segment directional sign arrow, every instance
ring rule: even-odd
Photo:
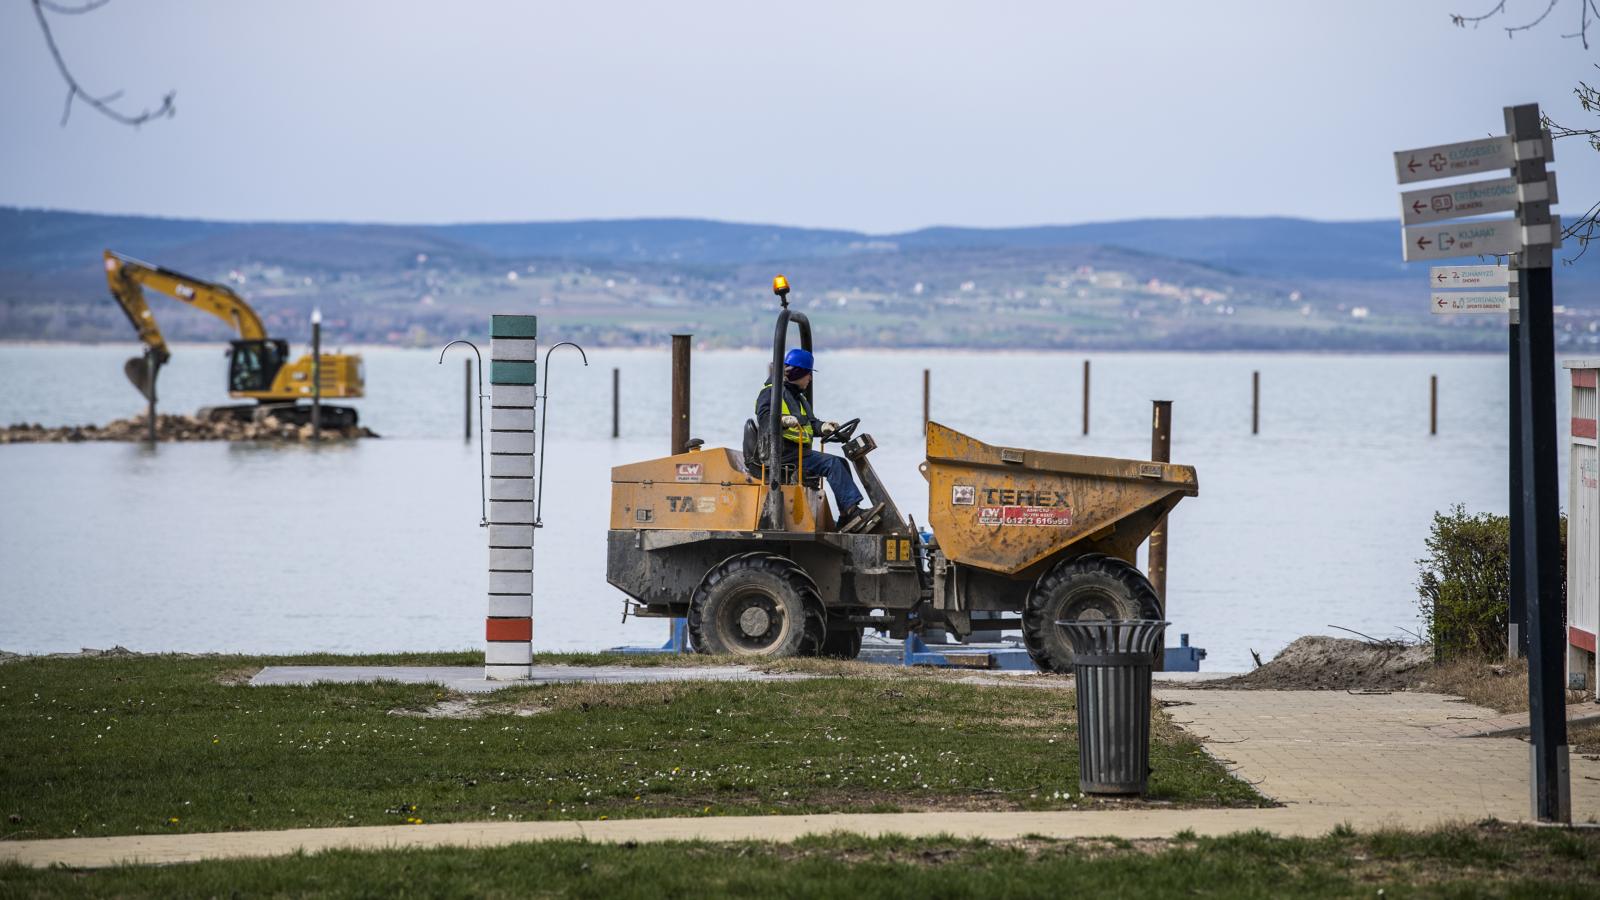
[[[1555,175],[1551,172],[1546,180],[1519,184],[1514,176],[1401,192],[1400,197],[1403,225],[1413,225],[1515,210],[1518,202],[1558,202]]]
[[[1436,286],[1455,288],[1476,288],[1503,287],[1509,284],[1509,268],[1503,265],[1468,265],[1464,266],[1431,266],[1431,276]]]
[[[1490,314],[1506,312],[1510,305],[1510,298],[1505,290],[1489,292],[1471,292],[1433,293],[1429,310],[1436,315],[1446,315],[1462,313]]]
[[[1510,168],[1516,160],[1513,142],[1507,134],[1475,140],[1403,151],[1394,154],[1398,182],[1405,183],[1464,175],[1470,175]],[[1426,160],[1422,165],[1417,162],[1419,158]]]
[[[1458,256],[1498,256],[1520,251],[1523,245],[1523,234],[1516,218],[1507,218],[1421,225],[1403,229],[1403,256],[1407,262]],[[1559,235],[1559,217],[1552,216],[1552,230]]]

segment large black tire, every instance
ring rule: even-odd
[[[1129,619],[1160,619],[1159,599],[1146,577],[1133,566],[1121,560],[1098,554],[1089,554],[1059,563],[1040,578],[1028,595],[1023,612],[1023,635],[1030,657],[1041,672],[1067,673],[1072,671],[1072,649],[1065,631],[1055,623],[1061,620]]]
[[[691,596],[688,619],[689,637],[695,652],[764,657],[793,657],[808,651],[817,652],[825,630],[820,595],[812,579],[794,561],[768,552],[751,552],[729,557],[708,571]]]
[[[852,660],[859,656],[863,642],[863,630],[860,626],[841,630],[829,630],[822,646],[820,655],[825,657]]]

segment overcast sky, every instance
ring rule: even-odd
[[[1501,106],[1538,100],[1560,119],[1582,121],[1570,91],[1580,78],[1595,82],[1600,54],[1559,35],[1576,29],[1579,0],[1562,0],[1547,24],[1509,41],[1500,27],[1536,16],[1547,0],[1508,0],[1512,16],[1463,31],[1448,16],[1494,6],[1490,0],[1210,0],[1206,2],[727,2],[470,2],[466,0],[117,0],[90,15],[50,18],[68,62],[90,91],[125,90],[120,106],[137,109],[176,89],[178,117],[130,130],[80,105],[60,128],[64,90],[26,0],[0,4],[0,205],[241,220],[498,221],[677,216],[892,231],[937,224],[1000,226],[1166,216],[1279,214],[1331,220],[1397,216],[1391,151],[1502,131]],[[1600,156],[1572,140],[1557,147],[1563,210],[1575,214],[1600,192]]]

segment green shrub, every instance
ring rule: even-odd
[[[1438,659],[1468,656],[1487,658],[1505,655],[1509,602],[1509,517],[1482,513],[1468,514],[1460,504],[1445,513],[1435,513],[1426,546],[1430,555],[1419,560],[1419,605]],[[1565,618],[1565,542],[1566,520],[1563,516],[1560,522],[1561,564],[1561,609]]]

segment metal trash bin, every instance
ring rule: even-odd
[[[1161,646],[1167,622],[1150,620],[1099,620],[1095,621],[1059,621],[1073,645],[1073,660],[1076,682],[1081,791],[1093,794],[1145,794],[1148,785],[1153,653]]]

